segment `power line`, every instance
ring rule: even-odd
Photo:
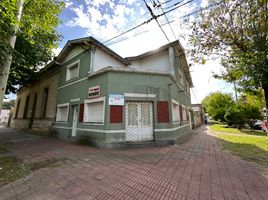
[[[180,1],[172,5],[165,8],[166,10],[173,7],[179,5],[180,4],[185,0],[181,1]]]
[[[189,84],[192,85],[192,81],[191,79],[189,70],[186,58],[185,58],[185,54],[183,53],[182,55],[177,49],[176,47],[175,49],[175,44],[170,42],[170,41],[165,32],[161,26],[157,19],[159,15],[155,16],[153,12],[149,5],[147,4],[146,0],[143,0],[146,5],[147,8],[151,14],[153,19],[155,19],[159,27],[165,36],[169,43],[169,44],[174,50],[178,57],[184,56],[183,57],[186,61],[184,62],[183,63],[181,59],[179,59],[179,63],[180,61],[182,68],[183,66],[184,71],[186,74]],[[194,0],[190,0],[190,1],[187,2],[189,3]],[[166,13],[162,13],[161,16],[162,16]],[[186,3],[182,5],[180,6],[182,6],[186,4]],[[179,44],[179,41],[178,42]]]
[[[193,87],[192,92],[197,103],[199,104],[199,101],[196,96],[196,91],[195,87]]]
[[[207,9],[221,3],[223,1],[219,1],[219,2],[210,5],[206,7],[201,8],[193,12],[179,17],[180,18],[175,18],[169,21],[170,24],[171,23],[175,21],[175,20],[184,18],[192,15]],[[153,20],[151,18],[150,21],[148,19],[145,24],[145,22],[144,22],[141,24],[116,36],[107,40],[101,43],[108,43],[108,42],[117,38],[127,33],[140,27]],[[119,42],[121,42],[129,38],[123,38],[125,39],[121,39],[118,41],[113,42],[107,45],[115,44]],[[159,17],[163,16],[163,15],[173,11],[176,10],[174,9],[167,11],[161,14]],[[160,24],[164,22],[159,21],[160,25],[163,26],[167,24],[168,24],[167,22],[163,24]],[[136,34],[136,36],[148,31],[142,31]],[[176,9],[178,8],[180,7],[179,5]],[[159,15],[155,16],[158,17],[158,16]],[[185,4],[181,5],[182,6]]]
[[[159,27],[165,36],[169,43],[171,43],[168,37],[162,28],[158,21],[156,16],[153,12],[149,5],[147,4],[146,0],[143,0],[152,17],[153,20],[154,18],[157,23]]]
[[[177,9],[180,7],[181,7],[195,0],[190,0],[186,2],[185,3],[178,6],[163,13],[156,15],[153,16],[155,17],[152,17],[146,21],[145,21],[142,23],[124,32],[119,34],[119,35],[113,37],[103,42],[102,43],[104,44],[119,37],[123,35],[140,27],[144,25],[149,23],[150,22],[154,19],[156,19],[160,17]]]
[[[165,13],[164,15],[166,20],[169,25],[170,29],[171,29],[171,33],[172,32],[175,39],[176,41],[176,36],[171,25],[171,24],[168,19]],[[161,5],[160,6],[160,7],[163,13],[164,13],[164,11]]]
[[[158,4],[157,5],[154,1],[153,7],[156,7],[154,8],[159,7],[164,4],[171,2],[173,0],[168,0],[164,2],[160,2],[157,0]]]

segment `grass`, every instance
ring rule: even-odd
[[[14,181],[27,175],[30,171],[29,167],[21,162],[15,158],[10,156],[5,156],[7,157],[0,157],[0,187]]]
[[[227,125],[219,124],[215,124],[210,126],[210,130],[221,133],[216,136],[221,139],[221,144],[223,148],[227,150],[234,155],[238,156],[245,160],[249,161],[254,162],[268,169],[268,138],[264,132],[260,131],[251,131],[246,129],[240,130],[233,128],[228,128]]]
[[[4,156],[6,157],[0,157],[0,187],[1,187],[18,179],[22,178],[26,176],[32,172],[44,168],[53,168],[57,167],[61,165],[61,162],[65,160],[65,158],[56,158],[50,159],[43,161],[37,162],[30,164],[25,164],[13,157],[9,156]]]
[[[65,158],[53,158],[51,159],[46,160],[38,162],[37,162],[30,164],[30,169],[33,171],[38,170],[44,168],[53,168],[57,167],[61,165],[61,162],[65,160]]]
[[[228,125],[220,124],[214,124],[210,126],[210,129],[217,132],[221,132],[237,134],[244,134],[253,135],[266,136],[267,134],[265,132],[261,131],[255,131],[257,130],[252,131],[248,129],[246,129],[238,130],[237,128],[233,128],[226,126]]]
[[[266,136],[256,136],[242,135],[220,134],[217,136],[221,139],[222,139],[221,143],[224,149],[228,150],[229,151],[234,155],[241,157],[243,159],[254,162],[263,166],[268,169],[268,137]]]

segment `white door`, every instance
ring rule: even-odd
[[[144,141],[153,140],[153,114],[152,103],[150,102],[127,102],[126,107],[126,141],[136,142],[139,141]]]
[[[72,135],[73,137],[76,136],[77,125],[78,119],[78,106],[73,106],[73,118],[72,131]]]

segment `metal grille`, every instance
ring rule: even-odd
[[[127,102],[126,117],[126,141],[140,141],[153,140],[153,120],[152,103],[148,102]]]

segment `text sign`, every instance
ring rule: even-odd
[[[88,98],[90,99],[98,97],[100,94],[100,86],[98,86],[100,85],[89,88],[88,93]]]
[[[124,95],[118,94],[110,94],[109,97],[109,105],[124,105]]]

